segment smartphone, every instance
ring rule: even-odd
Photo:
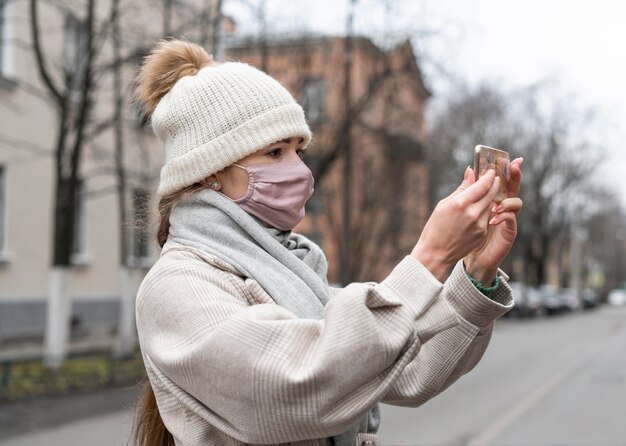
[[[500,177],[500,186],[494,201],[500,202],[509,197],[508,196],[509,168],[510,162],[510,156],[508,152],[482,145],[477,145],[474,150],[474,170],[477,181],[488,169],[493,169],[498,177]]]

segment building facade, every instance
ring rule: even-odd
[[[57,2],[36,1],[41,60],[55,90],[51,91],[42,76],[33,37],[30,3],[13,0],[0,0],[0,352],[3,340],[41,336],[46,323],[46,305],[50,291],[54,249],[54,221],[60,134],[62,130],[57,94],[66,98],[73,115],[65,118],[75,123],[81,91],[67,83],[67,75],[79,80],[85,71],[86,50],[91,32],[94,51],[92,67],[93,83],[90,90],[91,107],[84,128],[73,221],[71,262],[66,286],[71,302],[71,321],[77,333],[84,326],[98,325],[113,332],[118,328],[121,288],[135,289],[158,253],[152,236],[154,221],[146,210],[154,207],[154,196],[164,152],[149,129],[139,125],[138,113],[131,100],[134,76],[148,45],[165,35],[180,35],[182,30],[190,40],[211,44],[215,2],[194,0],[174,2],[118,2],[119,8],[114,14],[111,1],[69,0]],[[121,207],[118,169],[122,166],[124,174],[124,203]],[[93,27],[89,27],[87,5],[94,4]],[[116,153],[116,134],[121,134],[121,164]],[[117,99],[123,104],[120,116],[115,115]],[[120,75],[121,91],[116,91],[116,73]],[[68,131],[68,140],[77,134]],[[114,29],[118,39],[115,45]]]

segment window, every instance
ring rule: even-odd
[[[309,78],[304,81],[302,92],[302,104],[307,118],[310,122],[315,123],[319,122],[323,119],[325,87],[324,80],[320,78]]]
[[[0,0],[0,78],[4,80],[3,84],[12,85],[15,83],[10,80],[14,75],[13,58],[13,38],[14,40],[13,32],[14,0]]]
[[[6,28],[5,24],[6,10],[6,0],[0,0],[0,73],[4,72],[3,71],[4,65],[4,54],[5,52],[4,47],[6,44],[6,37],[5,33]]]
[[[84,76],[86,71],[88,35],[88,30],[86,24],[71,14],[66,16],[64,31],[64,38],[63,59],[65,72],[69,74],[71,82],[71,89],[76,92],[80,91]]]
[[[86,223],[84,182],[79,180],[75,192],[76,196],[76,200],[74,212],[74,223],[73,246],[72,253],[76,259],[77,256],[84,256],[86,245]],[[82,263],[79,259],[74,263]]]
[[[0,166],[0,256],[6,249],[6,185],[6,170],[4,166]]]
[[[131,254],[134,259],[144,259],[149,257],[149,213],[148,209],[149,201],[149,193],[146,189],[138,188],[133,190],[132,202],[133,206],[133,220],[132,243],[132,249]]]

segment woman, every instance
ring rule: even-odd
[[[137,297],[137,324],[141,349],[149,380],[137,410],[135,437],[139,445],[236,445],[249,444],[346,445],[377,444],[378,402],[419,407],[477,364],[490,340],[494,321],[514,305],[506,275],[498,269],[516,237],[516,214],[520,209],[521,158],[511,163],[511,197],[490,210],[499,182],[490,171],[477,181],[469,167],[461,187],[437,205],[414,248],[381,283],[353,283],[342,289],[327,287],[327,262],[318,245],[291,230],[304,217],[304,205],[313,192],[314,179],[300,158],[311,137],[302,109],[277,81],[247,64],[230,62],[217,65],[200,47],[183,41],[159,41],[146,59],[138,77],[138,97],[167,153],[159,185],[161,219],[158,237],[163,252],[143,282]],[[445,272],[455,267],[443,284]]]

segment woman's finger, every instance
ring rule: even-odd
[[[475,173],[472,168],[468,166],[468,167],[466,170],[466,178],[470,185],[476,182],[476,180]]]
[[[493,213],[498,214],[503,212],[507,212],[512,211],[517,215],[522,208],[523,207],[523,203],[521,199],[517,197],[509,198],[504,200],[500,203],[494,205],[491,209]]]
[[[508,188],[509,193],[509,197],[517,197],[520,190],[522,177],[521,166],[523,162],[523,158],[517,158],[512,161],[509,167],[509,172],[510,172]]]
[[[504,212],[494,216],[489,222],[489,225],[496,226],[502,223],[506,223],[507,229],[514,231],[516,230],[517,226],[516,216],[514,212]]]
[[[457,201],[462,207],[479,201],[489,194],[495,181],[495,172],[492,170],[488,170],[480,179],[466,188],[457,195]]]
[[[481,210],[481,212],[488,208],[490,204],[494,201],[496,195],[499,189],[501,179],[497,176],[494,180],[488,193],[481,198],[477,203]]]

